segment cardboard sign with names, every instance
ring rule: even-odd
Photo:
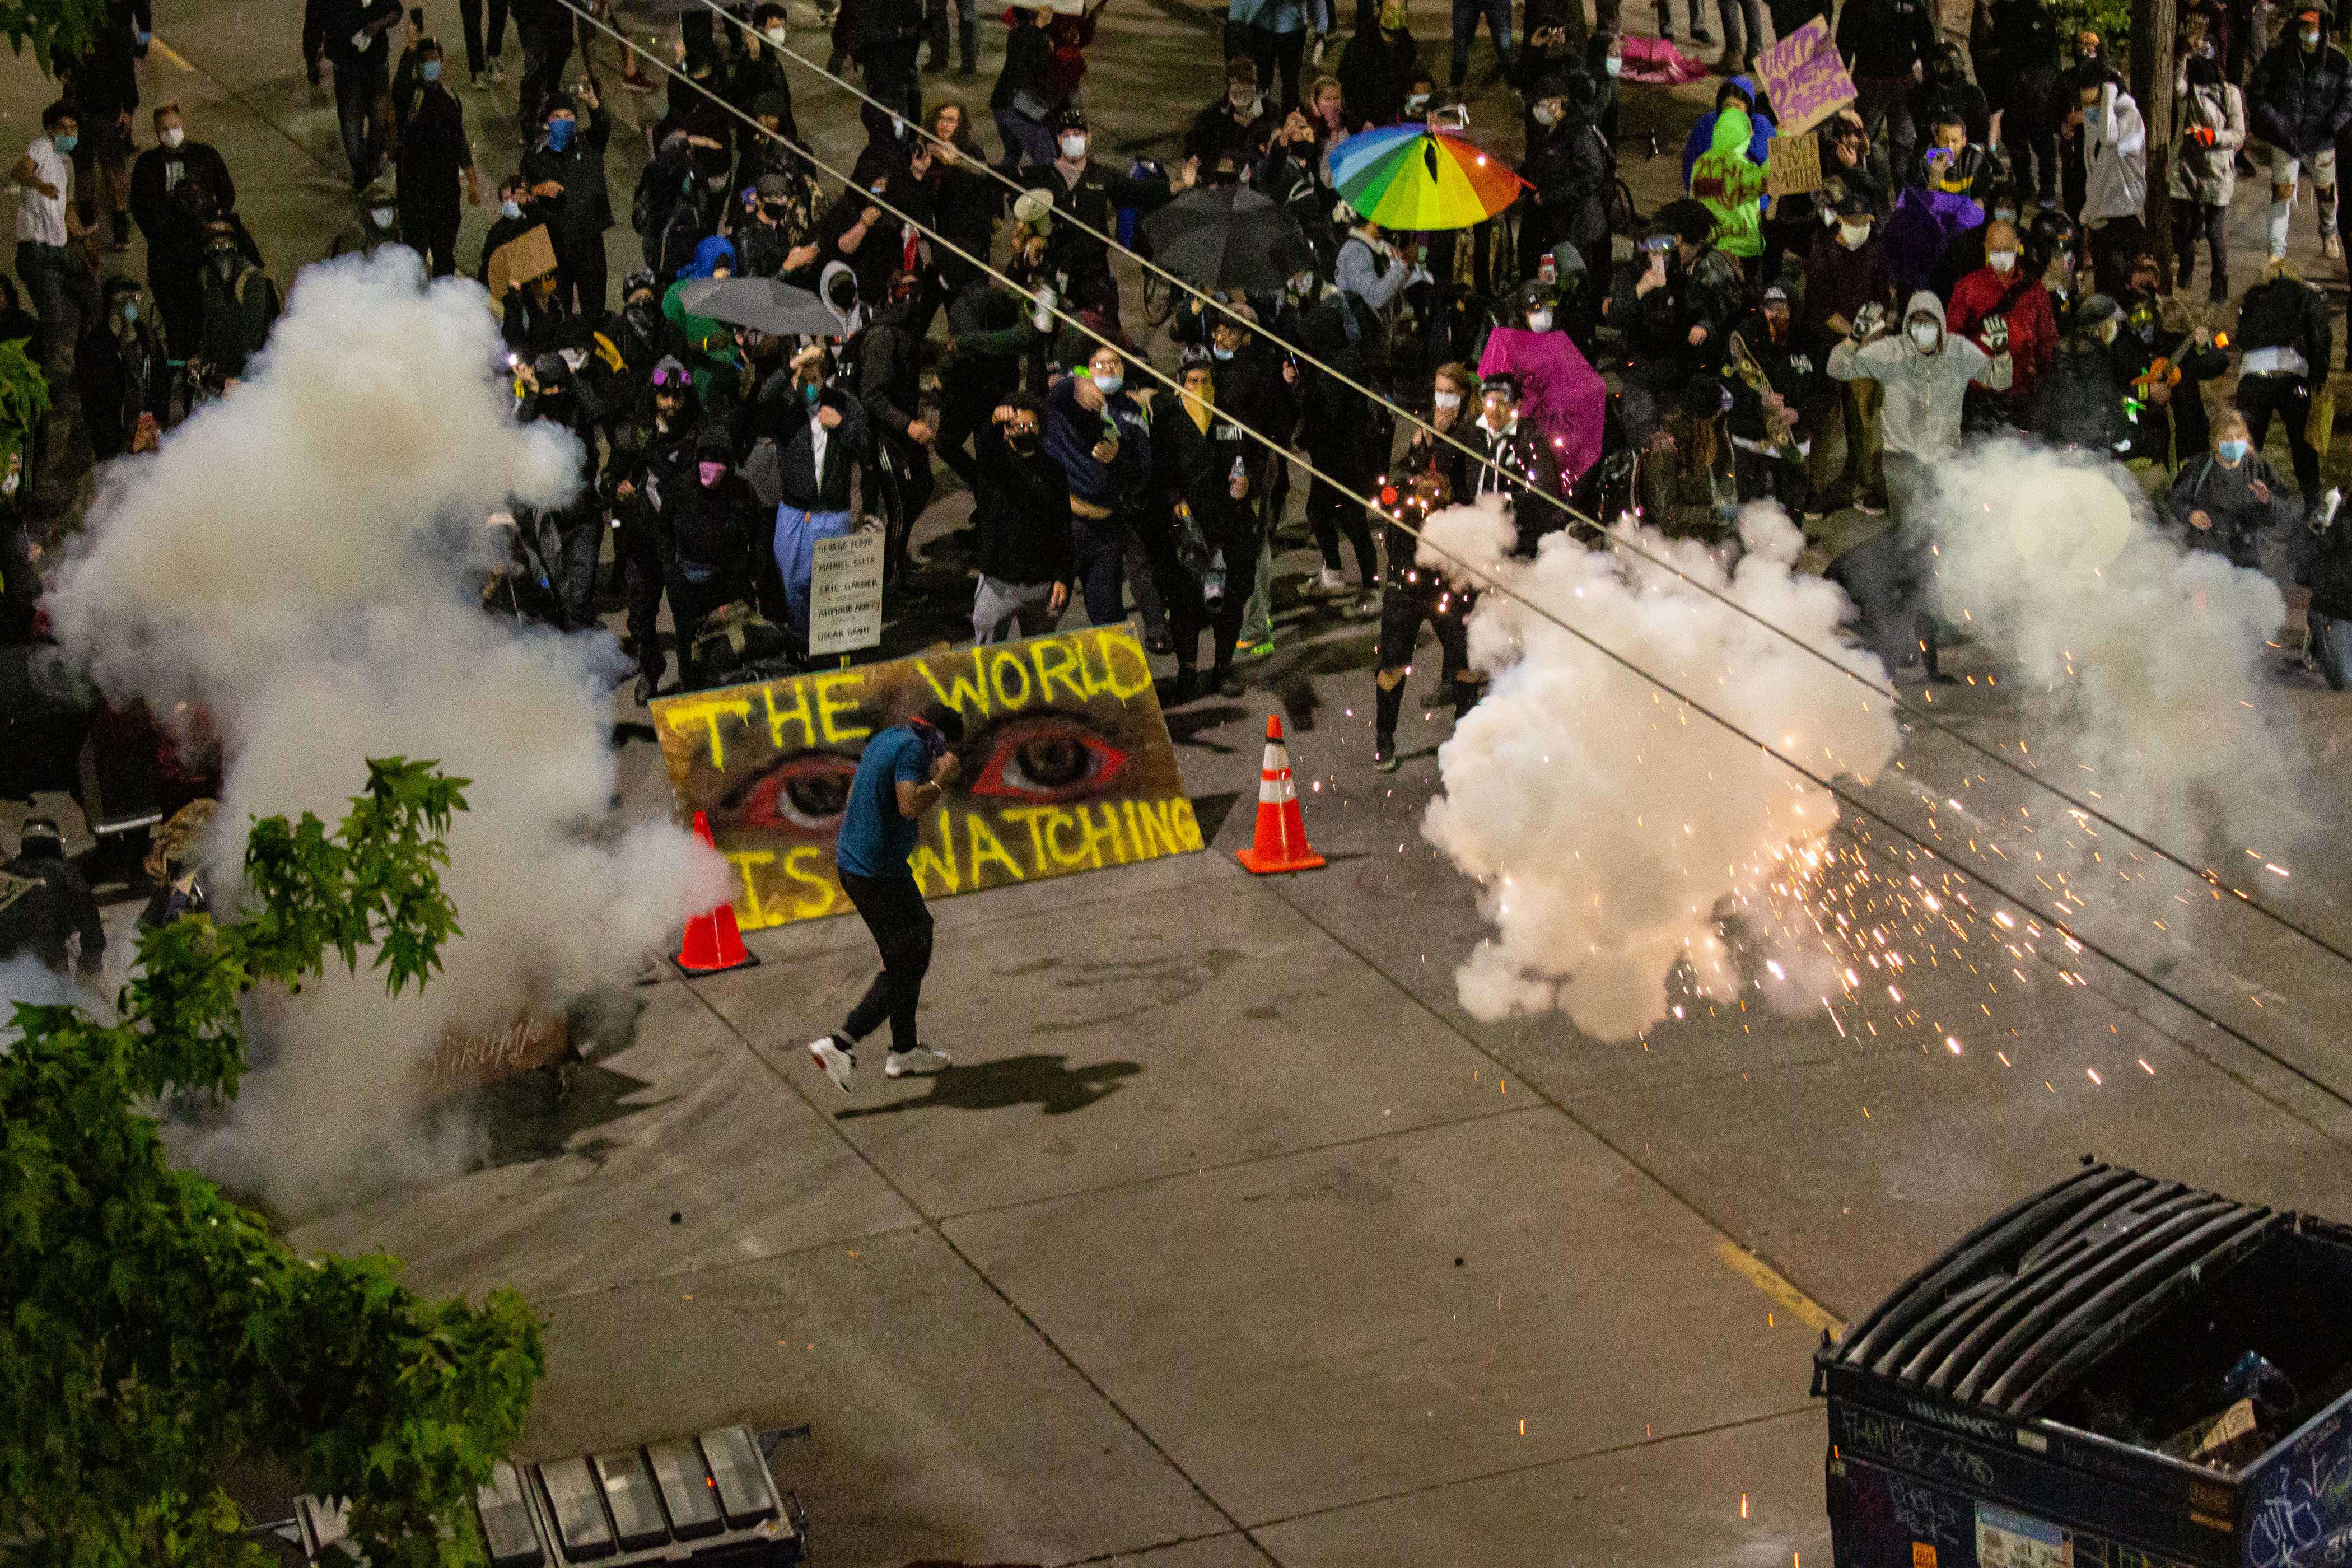
[[[1832,41],[1827,18],[1817,17],[1757,57],[1756,72],[1769,94],[1780,137],[1796,136],[1810,130],[1857,98],[1856,89]]]
[[[814,545],[810,607],[809,652],[814,656],[845,653],[877,646],[881,640],[885,535],[878,528],[817,541]]]

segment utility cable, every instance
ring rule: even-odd
[[[1517,604],[1631,674],[1775,760],[1808,782],[1912,845],[1930,860],[1941,860],[2003,900],[2042,921],[2066,940],[2100,958],[2315,1089],[2352,1110],[2352,1099],[2097,942],[2074,931],[2069,922],[1919,836],[1832,777],[1823,775],[1633,661],[1630,658],[1568,622],[1484,568],[1454,553],[1402,520],[1391,520],[1399,528],[1492,591]],[[692,80],[572,0],[556,2],[666,73],[703,94],[757,132],[792,149],[836,181],[845,177],[811,151],[770,130],[702,83]],[[865,193],[865,199],[980,270],[1017,290],[1010,277],[877,194]],[[1182,386],[1140,355],[1133,354],[1069,311],[1057,300],[1049,311],[1083,335],[1119,353],[1181,399]],[[1246,423],[1227,419],[1279,460],[1297,462],[1312,478],[1321,479],[1349,500],[1374,510],[1378,504],[1291,455],[1286,447]]]
[[[1881,699],[1909,721],[1944,736],[2209,886],[2226,890],[2272,922],[2350,966],[2352,952],[2242,888],[2223,881],[2216,869],[2200,865],[1934,714],[1927,707],[1905,700],[1890,677],[1884,686],[1639,542],[1620,534],[1562,498],[1530,489],[1528,493],[1591,529],[1612,547],[1679,580],[1811,656]],[[1268,325],[1244,320],[1229,305],[1057,205],[1053,220],[1085,233],[1229,320],[1497,474],[1505,470],[1483,451],[1277,335]],[[996,166],[950,143],[819,63],[758,31],[714,0],[700,0],[703,5],[763,48],[773,49],[938,146],[950,147],[960,162],[976,166],[1017,195],[1026,188]],[[786,144],[807,156],[807,150],[786,139]]]

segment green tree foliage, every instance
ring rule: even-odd
[[[43,73],[53,74],[58,55],[72,56],[87,48],[96,37],[108,11],[109,0],[0,0],[0,37],[5,37],[15,52],[21,54],[29,44]]]
[[[517,1292],[493,1291],[482,1308],[412,1295],[391,1258],[299,1258],[260,1217],[169,1161],[147,1106],[164,1093],[233,1095],[247,1060],[240,1002],[256,985],[299,987],[332,956],[353,971],[366,951],[392,993],[427,979],[457,918],[437,880],[450,813],[464,809],[462,784],[423,763],[372,761],[367,788],[331,833],[313,816],[256,821],[245,861],[252,914],[226,924],[194,916],[147,932],[112,1026],[72,1006],[18,1006],[16,1042],[0,1047],[0,1562],[37,1568],[120,1568],[258,1563],[236,1508],[215,1481],[234,1456],[275,1455],[315,1494],[350,1499],[355,1541],[381,1568],[437,1568],[480,1560],[475,1531],[449,1527],[517,1436],[543,1363],[538,1323]]]
[[[27,353],[29,339],[0,341],[0,464],[10,455],[23,450],[30,435],[50,410],[51,397],[47,377]]]

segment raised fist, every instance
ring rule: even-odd
[[[2004,317],[1998,315],[1986,317],[1980,326],[1981,342],[1988,353],[1997,356],[2006,353],[2009,346],[2009,330]]]

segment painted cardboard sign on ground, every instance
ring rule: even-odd
[[[739,872],[735,909],[740,924],[752,929],[847,911],[834,864],[834,841],[865,742],[936,699],[956,708],[965,720],[961,775],[925,822],[911,867],[927,898],[985,889],[1198,851],[1203,845],[1156,697],[1147,658],[1131,626],[1097,627],[663,699],[651,708],[680,814],[706,811],[717,847]]]

